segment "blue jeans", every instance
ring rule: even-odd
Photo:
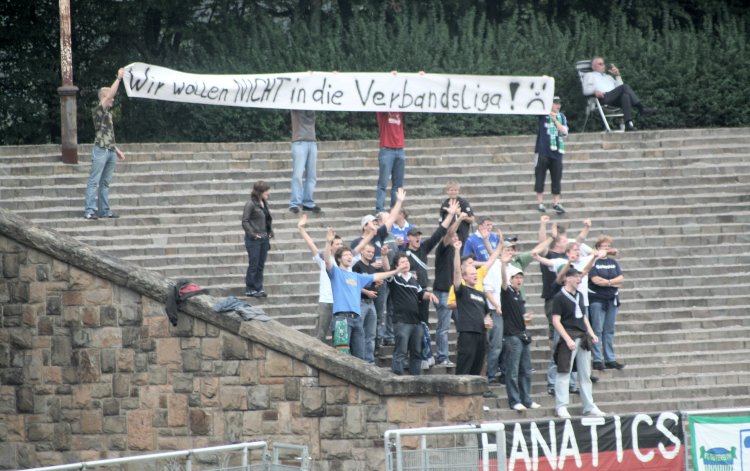
[[[316,173],[317,151],[317,143],[314,141],[296,141],[292,143],[292,161],[291,194],[289,206],[294,207],[304,206],[310,208],[315,207],[314,194],[317,178]]]
[[[580,395],[584,414],[595,407],[592,394],[592,384],[590,378],[591,373],[590,368],[590,352],[580,348],[580,343],[582,338],[575,339],[576,347],[575,351],[573,352],[574,358],[571,359],[570,366],[571,370],[565,372],[561,371],[557,371],[555,386],[556,409],[569,406],[569,381],[574,362],[578,372]]]
[[[381,148],[378,155],[379,167],[379,174],[376,197],[376,211],[383,211],[384,209],[386,190],[389,179],[391,180],[391,199],[390,206],[395,205],[396,199],[397,189],[403,187],[405,171],[405,156],[404,149]]]
[[[269,239],[265,237],[260,239],[252,239],[246,236],[245,239],[245,245],[248,255],[249,261],[245,279],[246,291],[263,291],[263,283],[264,267],[270,247]]]
[[[360,306],[363,323],[365,350],[364,359],[370,363],[374,363],[375,342],[377,331],[377,314],[374,301],[372,300],[361,300]]]
[[[422,358],[421,356],[423,327],[419,324],[412,324],[398,322],[394,323],[395,343],[392,360],[392,372],[401,376],[403,372],[404,361],[408,351],[409,359],[409,373],[412,375],[420,375]]]
[[[357,315],[353,317],[348,315],[344,316],[334,314],[332,325],[334,325],[336,320],[343,318],[347,320],[350,342],[350,354],[365,361],[365,351],[364,338],[363,321],[362,316]]]
[[[93,148],[91,166],[85,194],[85,215],[94,214],[101,216],[108,216],[112,213],[109,202],[109,188],[115,168],[117,158],[114,150],[109,150],[95,145]]]
[[[615,323],[618,312],[618,308],[613,300],[601,302],[592,300],[589,307],[589,312],[593,331],[600,341],[592,346],[593,361],[601,363],[602,359],[606,362],[613,362],[616,360],[613,343],[615,331]],[[602,356],[602,348],[603,350],[603,359]]]
[[[548,366],[547,377],[547,387],[555,387],[557,374],[557,367],[554,361],[554,352],[560,340],[559,334],[553,327],[552,349],[550,354],[550,358]],[[569,383],[569,387],[573,388],[577,388],[577,377],[578,373],[570,375]]]
[[[523,343],[517,336],[504,336],[505,354],[505,373],[507,394],[510,408],[519,403],[528,407],[533,403],[530,395],[531,387],[531,369],[530,344]]]
[[[436,341],[435,339],[437,355],[436,362],[441,363],[449,358],[448,343],[448,332],[450,325],[452,311],[447,307],[447,303],[449,292],[438,291],[434,291],[434,295],[438,298],[438,304],[436,307],[437,320],[436,333]]]
[[[380,287],[378,292],[378,296],[375,301],[378,325],[377,328],[377,336],[382,341],[394,342],[394,335],[392,319],[392,309],[389,302],[389,292],[387,283],[383,283]]]
[[[487,375],[489,380],[494,379],[498,374],[499,366],[501,366],[500,361],[501,354],[503,350],[503,333],[504,321],[502,316],[495,313],[493,313],[492,318],[493,322],[493,326],[489,331],[489,350],[487,362]]]

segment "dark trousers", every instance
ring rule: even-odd
[[[246,236],[245,239],[245,246],[248,254],[249,262],[246,274],[245,281],[247,291],[261,291],[263,288],[263,281],[264,267],[270,247],[270,243],[268,238],[252,239]]]
[[[563,169],[562,158],[554,159],[537,154],[535,170],[535,182],[534,189],[535,193],[544,193],[546,174],[548,170],[551,177],[551,193],[554,195],[561,195],[561,181]]]
[[[409,361],[409,373],[412,375],[421,375],[422,349],[422,338],[423,330],[421,324],[413,324],[397,322],[394,324],[395,344],[392,360],[392,370],[394,374],[402,375],[404,362],[408,353]]]
[[[482,369],[486,355],[486,333],[464,332],[459,332],[457,346],[457,355],[456,374],[481,375]]]
[[[640,99],[628,85],[624,84],[606,93],[602,99],[602,103],[621,107],[623,112],[625,122],[632,121],[632,108],[640,106]]]

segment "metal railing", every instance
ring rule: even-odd
[[[174,451],[132,456],[36,468],[26,471],[54,471],[85,470],[93,468],[120,467],[138,463],[145,467],[149,462],[154,463],[159,460],[184,460],[183,464],[173,464],[171,469],[183,469],[187,471],[192,471],[193,460],[201,455],[241,451],[241,466],[214,468],[214,470],[256,471],[274,471],[295,470],[308,471],[310,464],[307,446],[277,443],[273,447],[273,457],[269,454],[267,441],[257,441],[187,450]],[[294,456],[285,460],[295,462],[295,465],[286,465],[282,463],[282,454],[289,451],[294,452]],[[260,463],[252,464],[250,460],[252,451],[260,451],[261,456]]]
[[[386,471],[421,471],[444,470],[457,471],[461,470],[502,471],[506,470],[505,429],[502,423],[479,425],[468,424],[452,426],[389,430],[384,433]],[[403,442],[408,437],[416,437],[417,444]]]

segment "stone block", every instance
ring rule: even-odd
[[[98,306],[83,306],[81,309],[81,322],[83,326],[90,327],[98,327],[100,323],[100,310]]]
[[[205,404],[208,405],[218,405],[218,396],[220,387],[220,383],[218,378],[210,377],[205,377],[201,379],[201,385],[200,392]]]
[[[242,441],[243,423],[243,414],[240,412],[227,412],[222,415],[224,420],[223,427],[224,430],[223,439],[225,443],[234,443]]]
[[[37,319],[37,335],[42,336],[49,336],[53,335],[54,325],[53,319],[48,317],[42,317]]]
[[[342,437],[342,432],[344,428],[344,420],[340,417],[323,417],[320,421],[320,439],[334,439]]]
[[[343,435],[341,436],[348,438],[359,438],[363,436],[365,432],[367,419],[366,414],[366,406],[354,405],[344,407]]]
[[[248,409],[252,410],[267,409],[270,407],[269,387],[264,385],[257,385],[246,388]]]
[[[445,414],[445,421],[449,423],[460,421],[471,421],[483,416],[483,410],[484,402],[482,396],[444,396],[441,401],[442,407]]]
[[[179,338],[161,338],[156,340],[157,361],[159,365],[164,365],[176,369],[180,366],[181,358],[181,352],[179,346]]]
[[[36,266],[36,280],[41,282],[45,282],[50,281],[50,265],[46,263]]]
[[[95,383],[99,381],[101,377],[101,370],[100,368],[98,351],[95,349],[86,349],[78,352],[78,378],[81,383]]]
[[[81,433],[88,434],[93,434],[102,433],[103,429],[103,417],[100,411],[83,411],[81,417],[80,425]]]
[[[347,440],[325,439],[321,439],[322,460],[346,460],[352,458],[352,446],[351,442]]]
[[[250,385],[257,384],[260,378],[260,362],[252,360],[248,360],[240,363],[239,370],[240,384]]]
[[[284,384],[284,399],[290,401],[296,401],[300,399],[300,378],[286,378]]]
[[[95,276],[87,272],[72,266],[69,269],[69,276],[68,280],[70,284],[71,289],[78,290],[84,290],[96,287],[97,285]]]
[[[387,415],[386,408],[381,405],[368,405],[366,408],[366,420],[369,422],[385,422],[387,419]]]
[[[109,444],[107,448],[111,451],[125,451],[127,448],[127,437],[124,435],[107,435],[107,440]]]
[[[130,379],[129,375],[123,374],[112,374],[112,392],[115,397],[125,397],[129,396],[130,392]]]
[[[84,304],[83,299],[83,295],[81,291],[66,291],[62,293],[62,304],[65,306],[79,306]]]
[[[149,410],[135,410],[127,413],[127,425],[128,447],[132,450],[155,450],[155,437],[152,424],[153,418],[153,413]]]
[[[143,319],[142,312],[140,304],[124,304],[119,306],[119,325],[124,326],[128,325],[133,326],[140,326]],[[166,319],[166,316],[163,317]]]
[[[146,317],[143,321],[143,323],[146,327],[148,331],[148,336],[154,338],[171,337],[169,329],[169,319],[165,316],[160,316],[156,317]]]
[[[188,425],[188,397],[183,394],[171,394],[168,398],[168,425],[171,427],[184,426]]]
[[[6,443],[0,442],[0,463],[5,467],[9,469],[27,468],[30,466],[21,465],[18,460],[17,451],[17,444],[13,443]]]
[[[264,370],[266,375],[272,377],[286,377],[293,376],[294,370],[294,360],[288,356],[271,349],[267,349],[265,366]]]
[[[29,302],[34,303],[44,303],[46,300],[46,288],[45,283],[33,282],[29,284]]]
[[[322,388],[302,388],[300,396],[301,414],[306,417],[323,417],[326,411],[325,402],[325,390]]]
[[[243,434],[246,436],[255,436],[262,432],[262,411],[247,411],[243,413]]]
[[[19,413],[34,413],[35,409],[34,404],[34,392],[32,386],[27,385],[16,388],[16,408]]]
[[[249,394],[246,387],[242,386],[222,386],[221,391],[220,400],[221,408],[224,410],[248,410]]]
[[[193,435],[209,435],[211,430],[211,415],[206,411],[202,409],[190,409],[190,430]]]
[[[205,359],[214,360],[220,360],[222,357],[222,343],[221,338],[208,338],[201,338],[201,351]]]
[[[117,358],[116,360],[117,370],[121,372],[131,372],[136,371],[136,363],[135,365],[136,354],[134,350],[130,349],[117,349]]]
[[[103,328],[96,329],[92,337],[92,344],[100,348],[107,348],[122,347],[122,332],[120,328],[114,327],[101,327]]]
[[[348,386],[347,382],[337,377],[331,375],[320,370],[319,377],[319,382],[320,386],[324,387],[335,386]]]
[[[111,398],[107,399],[105,398],[102,402],[102,412],[104,417],[111,416],[115,416],[119,415],[120,410],[119,403],[117,399]]]
[[[76,328],[71,328],[71,336],[72,348],[77,349],[84,348],[93,346],[91,340],[92,330],[88,329]]]
[[[108,435],[115,434],[123,434],[127,433],[128,429],[128,421],[127,417],[123,416],[107,416],[103,418],[103,433]]]
[[[114,306],[108,305],[103,306],[99,306],[99,322],[101,326],[107,326],[112,327],[118,325],[117,316],[117,311]]]
[[[116,357],[118,353],[115,349],[101,349],[100,352],[100,362],[101,372],[104,374],[114,373],[116,370]]]
[[[178,321],[176,326],[171,326],[170,331],[171,335],[178,337],[189,337],[193,335],[193,331],[194,317],[181,313],[178,316]]]
[[[8,414],[3,417],[5,428],[5,441],[10,442],[22,442],[26,440],[25,423],[24,416],[12,414]]]
[[[81,324],[80,319],[80,306],[72,306],[64,305],[62,314],[63,324],[64,326],[69,327],[79,326]]]
[[[345,404],[349,402],[349,390],[348,386],[331,386],[326,388],[326,404]]]
[[[70,267],[65,263],[61,261],[57,260],[53,260],[51,267],[51,280],[56,281],[63,281],[67,282],[69,279],[69,271]]]
[[[58,385],[63,382],[62,373],[62,368],[58,367],[45,367],[44,369],[42,378],[45,384],[53,384]]]
[[[28,329],[18,328],[14,328],[9,330],[10,343],[15,349],[26,350],[33,348],[33,338],[32,331]]]
[[[248,342],[243,338],[232,335],[225,335],[221,337],[222,343],[222,359],[227,360],[243,360],[248,358]]]
[[[172,385],[175,393],[192,393],[194,388],[193,385],[193,375],[189,374],[174,374],[172,378]]]
[[[111,288],[99,288],[97,289],[88,289],[82,292],[82,300],[84,304],[89,305],[97,306],[108,305],[112,304],[112,292]]]
[[[122,339],[122,348],[139,348],[141,345],[141,329],[138,327],[122,327],[121,331]]]
[[[6,368],[0,372],[0,384],[7,385],[21,385],[25,384],[24,377],[23,368]]]
[[[54,435],[54,425],[46,423],[32,423],[28,425],[27,438],[30,441],[50,441]]]
[[[29,302],[30,298],[30,294],[29,283],[21,282],[12,282],[8,283],[10,299],[10,302],[15,302],[24,304]]]
[[[2,253],[2,267],[3,271],[2,273],[4,278],[18,278],[20,271],[20,255],[17,253]]]

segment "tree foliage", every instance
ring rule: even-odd
[[[748,13],[742,2],[701,0],[654,2],[642,0],[595,1],[587,0],[227,0],[125,0],[114,2],[78,0],[72,2],[74,81],[80,89],[78,104],[79,143],[94,139],[90,109],[96,101],[96,88],[112,84],[117,68],[137,60],[195,73],[266,73],[310,70],[385,71],[553,76],[574,131],[582,125],[583,100],[573,63],[597,54],[618,65],[624,77],[647,103],[663,110],[641,122],[646,128],[732,126],[750,125],[750,100],[744,90],[750,71],[748,48]],[[0,1],[0,144],[59,142],[60,105],[57,91],[60,81],[58,2],[52,0]],[[288,112],[172,103],[127,98],[122,92],[116,100],[117,132],[119,141],[212,141],[281,140],[289,138]],[[510,134],[532,132],[535,121],[527,117],[458,115],[416,113],[408,116],[409,137]],[[373,113],[320,113],[318,133],[321,139],[375,138],[376,127]]]

